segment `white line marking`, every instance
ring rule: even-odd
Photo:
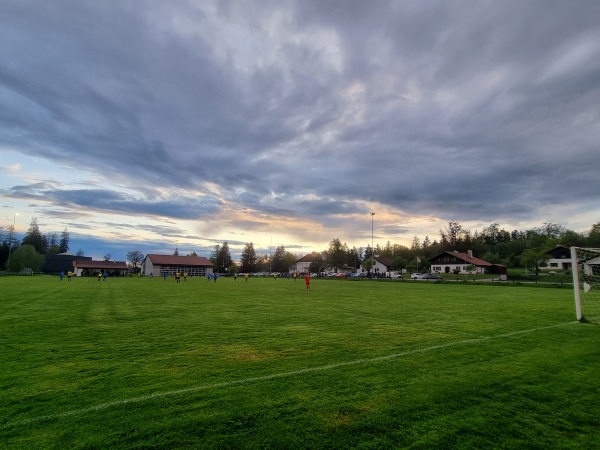
[[[229,381],[198,386],[137,397],[102,403],[88,408],[77,409],[55,414],[38,416],[33,418],[4,423],[0,425],[0,429],[18,426],[23,426],[44,421],[48,421],[105,410],[113,407],[130,404],[139,403],[150,400],[174,396],[189,393],[215,389],[225,387],[291,377],[313,372],[318,372],[356,365],[390,360],[419,353],[424,353],[454,346],[481,342],[525,334],[548,329],[580,323],[576,321],[566,323],[513,332],[490,337],[486,336],[431,346],[422,349],[418,349],[377,357],[337,363],[323,366],[311,367],[293,371]]]

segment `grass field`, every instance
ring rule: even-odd
[[[576,324],[572,291],[567,289],[448,283],[314,280],[308,292],[302,280],[252,278],[248,281],[220,278],[216,283],[195,277],[179,284],[156,278],[123,278],[100,282],[90,277],[60,282],[57,277],[8,277],[0,279],[0,448],[409,448],[588,449],[600,446],[600,328],[597,322]]]

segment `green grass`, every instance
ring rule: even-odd
[[[597,449],[600,423],[600,329],[597,323],[575,324],[572,290],[444,283],[313,280],[311,291],[306,291],[302,280],[252,278],[248,281],[220,278],[216,284],[196,277],[180,284],[156,278],[109,279],[105,284],[91,277],[60,282],[54,277],[8,277],[0,279],[0,384],[0,448],[464,448]]]

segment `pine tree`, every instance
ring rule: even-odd
[[[64,231],[63,231],[59,245],[59,253],[65,253],[69,251],[69,243],[70,237],[66,227]]]
[[[33,218],[30,224],[30,226],[22,241],[22,245],[26,245],[28,244],[34,247],[35,251],[43,255],[47,253],[48,244],[45,235],[44,237],[41,233],[37,222],[37,218]]]
[[[257,257],[252,241],[245,246],[240,258],[240,271],[243,272],[253,273],[257,271]]]

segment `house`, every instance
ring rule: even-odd
[[[142,273],[147,276],[161,276],[165,273],[169,276],[173,276],[177,273],[186,273],[190,276],[205,276],[213,273],[213,265],[206,257],[192,256],[164,255],[151,254],[147,254],[142,263]]]
[[[74,265],[74,261],[91,261],[93,257],[79,256],[74,256],[70,253],[59,253],[61,254],[46,255],[44,263],[42,267],[41,271],[46,274],[58,274],[61,272],[66,273],[73,270]]]
[[[470,250],[466,253],[455,251],[445,251],[429,259],[432,272],[445,273],[460,273],[465,274],[469,273],[467,268],[473,265],[475,273],[483,274],[485,273],[507,275],[507,267],[501,264],[493,264],[478,258],[474,257],[472,251]]]
[[[310,273],[310,265],[314,262],[322,261],[322,256],[314,251],[313,253],[305,255],[305,256],[297,260],[295,264],[291,265],[289,268],[289,273]]]
[[[571,269],[572,265],[571,252],[570,248],[560,245],[546,252],[550,259],[548,260],[544,269],[549,270],[566,270]]]
[[[74,260],[72,264],[73,268],[73,272],[75,276],[92,276],[101,273],[107,272],[109,276],[122,276],[127,274],[129,267],[125,261],[95,261],[90,259],[88,260]]]
[[[373,258],[373,264],[372,273],[376,276],[383,276],[392,271],[392,267],[393,261],[391,257],[375,255]],[[367,256],[363,262],[360,267],[360,272],[367,272],[367,270],[364,266],[364,262],[371,261],[371,256]]]

